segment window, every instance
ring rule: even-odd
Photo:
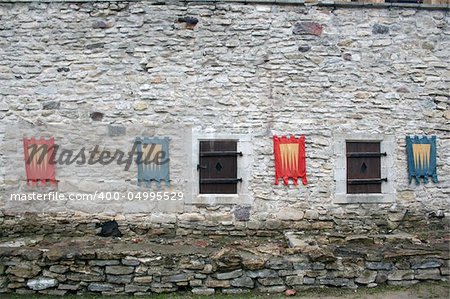
[[[237,141],[227,140],[207,140],[205,141],[200,141],[200,145],[199,162],[198,167],[200,180],[199,185],[200,194],[237,194],[237,184],[243,180],[237,178],[237,162],[238,156],[242,156],[242,152],[237,152]]]
[[[346,142],[347,164],[347,194],[374,193],[381,193],[382,182],[387,180],[381,178],[381,157],[387,153],[380,153],[380,142]]]
[[[334,140],[335,168],[335,177],[336,187],[333,202],[338,204],[353,203],[387,203],[395,201],[394,174],[394,161],[395,137],[390,135],[376,134],[364,134],[357,133],[353,134],[343,134],[335,135]]]
[[[193,128],[191,137],[191,147],[189,175],[190,179],[186,182],[188,186],[186,190],[185,203],[195,205],[251,205],[253,202],[253,197],[250,191],[251,176],[254,165],[253,142],[251,134],[234,134],[217,132],[213,129],[205,129]]]

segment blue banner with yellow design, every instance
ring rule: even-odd
[[[169,138],[160,138],[156,137],[150,138],[146,137],[142,138],[137,137],[135,141],[135,145],[137,148],[138,157],[136,161],[138,165],[138,185],[145,183],[149,188],[152,181],[156,183],[158,187],[161,187],[161,181],[165,181],[167,187],[170,185],[169,168]]]
[[[420,137],[416,136],[412,137],[408,136],[406,138],[406,142],[408,165],[408,172],[409,180],[410,184],[414,177],[418,185],[420,182],[420,178],[423,178],[424,182],[428,184],[428,177],[431,176],[434,183],[438,182],[436,167],[436,136],[427,137],[425,136]]]

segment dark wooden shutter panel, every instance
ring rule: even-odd
[[[200,141],[200,155],[199,159],[200,163],[198,168],[200,172],[200,194],[237,194],[237,141],[213,140],[209,140],[207,141]]]
[[[347,194],[368,193],[381,193],[381,186],[382,182],[381,177],[381,165],[380,142],[346,142],[347,150]]]

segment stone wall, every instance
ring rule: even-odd
[[[133,1],[129,2],[71,3],[0,3],[0,139],[0,220],[2,227],[20,234],[69,223],[63,231],[68,234],[93,233],[92,226],[83,226],[96,214],[96,219],[115,218],[127,227],[141,226],[146,233],[152,228],[171,227],[173,233],[210,232],[248,232],[293,229],[316,231],[329,229],[346,232],[386,232],[400,225],[403,230],[446,230],[450,189],[450,146],[449,73],[449,9],[428,10],[417,7],[384,9],[262,4]],[[22,143],[23,136],[52,136],[63,149],[90,149],[97,144],[105,148],[128,150],[136,136],[171,137],[171,187],[163,187],[162,191],[183,192],[184,201],[38,202],[34,201],[16,202],[10,200],[10,193],[31,191],[46,192],[53,188],[28,189],[25,180]],[[393,175],[394,201],[382,204],[335,205],[336,136],[343,134],[378,135],[393,136]],[[245,170],[247,177],[246,202],[229,202],[213,199],[196,205],[193,187],[199,183],[192,158],[199,154],[192,150],[196,134],[236,134],[248,136],[251,141],[251,166]],[[134,165],[127,171],[115,164],[104,166],[98,165],[57,165],[58,191],[92,193],[96,191],[133,192],[150,190],[136,185],[137,172]],[[305,186],[274,186],[272,134],[306,135],[307,172],[309,184]],[[438,135],[437,169],[440,183],[408,184],[406,168],[405,135]],[[17,218],[25,212],[31,212],[27,217]]]
[[[309,288],[340,287],[356,289],[360,287],[373,287],[385,284],[400,286],[408,286],[424,281],[448,281],[449,269],[448,243],[423,244],[419,241],[406,235],[367,235],[343,239],[330,235],[311,238],[293,234],[288,236],[291,247],[287,248],[280,239],[248,238],[244,239],[234,238],[198,239],[187,238],[177,239],[159,239],[152,242],[135,239],[131,242],[86,237],[54,240],[38,238],[18,240],[0,244],[0,292],[14,292],[22,294],[38,293],[55,295],[97,293],[107,295],[127,293],[137,295],[173,292],[191,292],[197,295],[210,295],[215,293],[238,294],[253,291],[268,293],[279,293],[289,290],[301,291]]]

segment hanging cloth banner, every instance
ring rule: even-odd
[[[40,180],[42,186],[46,186],[47,180],[52,185],[56,185],[55,172],[54,152],[55,150],[54,138],[52,136],[49,140],[45,140],[42,136],[40,139],[30,138],[23,138],[24,154],[27,182],[28,185],[36,186]]]
[[[428,184],[428,177],[431,176],[434,183],[438,182],[436,167],[436,136],[429,137],[423,136],[425,137],[413,136],[415,137],[406,136],[406,143],[408,166],[409,184],[414,177],[418,185],[420,182],[420,178],[423,178],[424,182]]]
[[[134,143],[137,145],[138,161],[138,183],[139,187],[144,182],[149,188],[152,181],[156,183],[159,189],[161,186],[161,181],[165,181],[166,186],[170,186],[169,165],[169,138],[157,138],[159,137],[150,138],[146,137],[142,138],[137,137]]]
[[[288,185],[290,177],[293,181],[294,185],[298,185],[298,179],[301,178],[303,185],[307,185],[306,172],[305,145],[305,137],[303,136],[297,138],[291,135],[289,139],[285,136],[278,137],[274,134],[273,138],[275,162],[275,184],[278,185],[280,177],[283,181],[284,185]]]

